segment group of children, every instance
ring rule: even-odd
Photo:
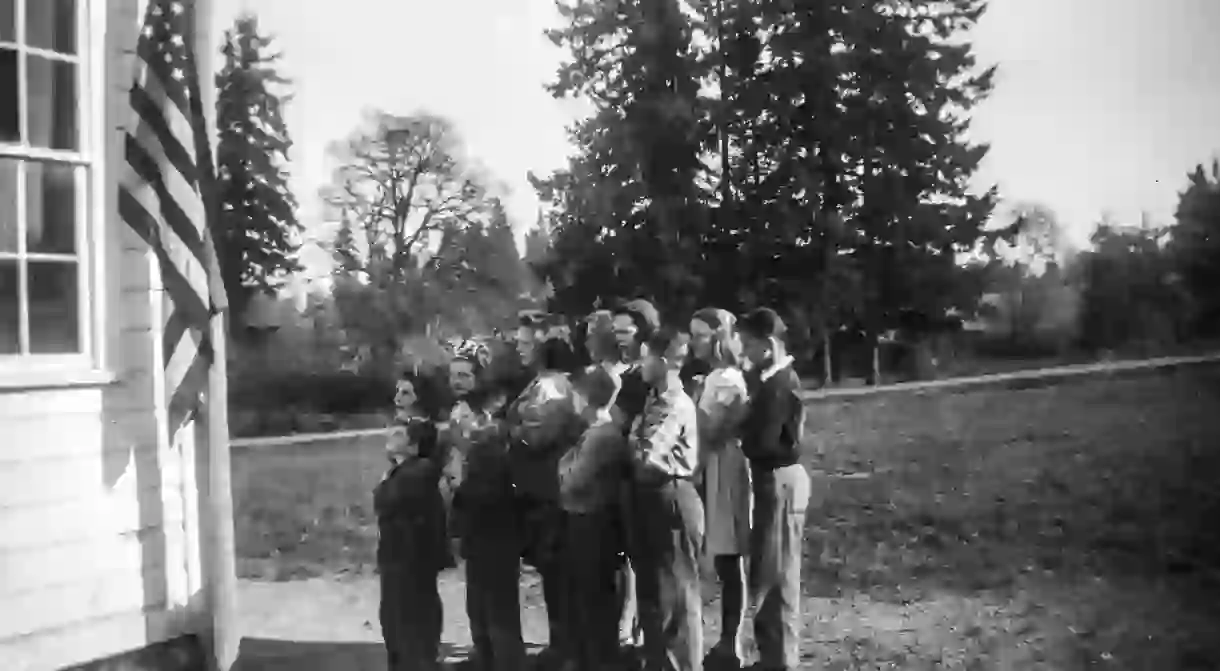
[[[521,561],[536,568],[541,578],[551,636],[542,663],[564,671],[622,668],[621,644],[642,633],[642,663],[650,671],[701,669],[703,660],[700,566],[707,547],[704,470],[698,450],[709,420],[692,398],[713,375],[691,375],[690,334],[663,328],[653,306],[638,300],[593,313],[576,331],[575,344],[558,335],[545,315],[525,315],[516,336],[521,370],[493,365],[487,348],[467,342],[454,347],[446,382],[412,374],[400,380],[395,400],[398,410],[388,446],[391,466],[373,494],[380,530],[381,618],[390,669],[437,669],[442,616],[437,584],[440,571],[465,562],[466,606],[473,643],[472,666],[481,671],[517,671],[525,667],[519,591]],[[751,585],[759,603],[754,632],[767,671],[795,668],[795,625],[799,621],[800,545],[809,480],[797,462],[802,417],[797,380],[782,349],[783,326],[776,313],[762,308],[740,323],[745,358],[752,362],[749,397],[732,426],[750,463],[754,531],[750,533]]]

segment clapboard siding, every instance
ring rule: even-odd
[[[155,607],[143,611],[139,610],[44,631],[36,635],[16,639],[0,648],[6,671],[30,669],[61,669],[122,651],[136,650],[149,645],[149,641],[160,641],[172,639],[191,627],[187,613]],[[110,651],[91,657],[86,651]]]
[[[104,386],[0,390],[0,611],[0,666],[6,671],[49,671],[124,653],[204,629],[205,602],[202,590],[195,455],[191,442],[172,448],[166,444],[160,426],[165,404],[158,398],[161,285],[148,247],[117,218],[118,177],[122,166],[123,129],[129,117],[126,99],[143,0],[109,0],[101,4],[107,11],[105,86],[107,95],[102,239],[98,241],[105,278],[96,293],[104,309],[101,349],[106,366],[117,380]]]

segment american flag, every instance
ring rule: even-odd
[[[197,412],[208,383],[208,373],[213,357],[211,320],[226,308],[209,223],[213,211],[208,206],[212,189],[212,162],[192,41],[194,3],[177,0],[151,0],[137,45],[135,82],[130,92],[131,120],[125,135],[125,166],[120,178],[119,208],[121,217],[150,247],[156,256],[163,287],[163,360],[170,441]]]

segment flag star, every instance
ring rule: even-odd
[[[183,80],[185,75],[184,71],[180,68],[175,68],[172,72],[172,76],[175,80],[179,81]]]
[[[177,15],[181,14],[184,10],[184,5],[180,2],[174,2],[171,6],[171,10],[173,14]]]
[[[184,41],[182,35],[178,34],[174,34],[171,38],[171,43],[176,46],[184,46]]]
[[[154,5],[151,10],[151,14],[154,16],[159,17],[163,15],[163,8],[159,5]]]

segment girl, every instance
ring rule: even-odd
[[[442,463],[437,444],[436,416],[428,413],[418,394],[422,379],[414,375],[403,375],[396,388],[396,424],[387,446],[392,466],[374,490],[373,496],[379,531],[377,559],[381,590],[380,618],[390,671],[437,669],[442,624],[442,608],[437,582],[439,574],[451,562],[446,537],[445,505],[439,487]]]
[[[709,655],[709,661],[723,662],[734,669],[743,664],[742,628],[745,605],[745,577],[743,557],[748,554],[751,510],[751,485],[749,465],[741,448],[738,430],[746,408],[747,393],[745,379],[739,367],[740,345],[734,329],[736,318],[725,310],[709,308],[695,312],[690,324],[693,357],[703,362],[707,371],[694,400],[697,404],[700,452],[696,480],[703,485],[706,526],[705,554],[710,557],[722,590],[721,638]]]
[[[785,325],[774,311],[761,307],[744,316],[739,324],[744,353],[753,365],[749,379],[751,389],[749,410],[742,426],[742,448],[750,463],[754,504],[749,561],[749,580],[755,607],[754,632],[762,669],[769,671],[795,670],[799,663],[801,576],[804,523],[811,492],[811,480],[800,460],[805,408],[800,398],[801,382],[784,347]]]
[[[541,577],[549,629],[549,645],[542,655],[544,665],[558,668],[571,659],[572,641],[568,635],[562,543],[566,524],[559,500],[558,462],[561,456],[578,441],[582,429],[566,367],[574,358],[570,346],[559,338],[546,338],[546,322],[535,321],[521,325],[522,331],[533,331],[532,337],[522,337],[519,342],[529,342],[531,346],[521,348],[524,361],[534,376],[528,385],[507,407],[505,418],[509,445],[509,460],[523,538],[522,558],[538,570]]]

